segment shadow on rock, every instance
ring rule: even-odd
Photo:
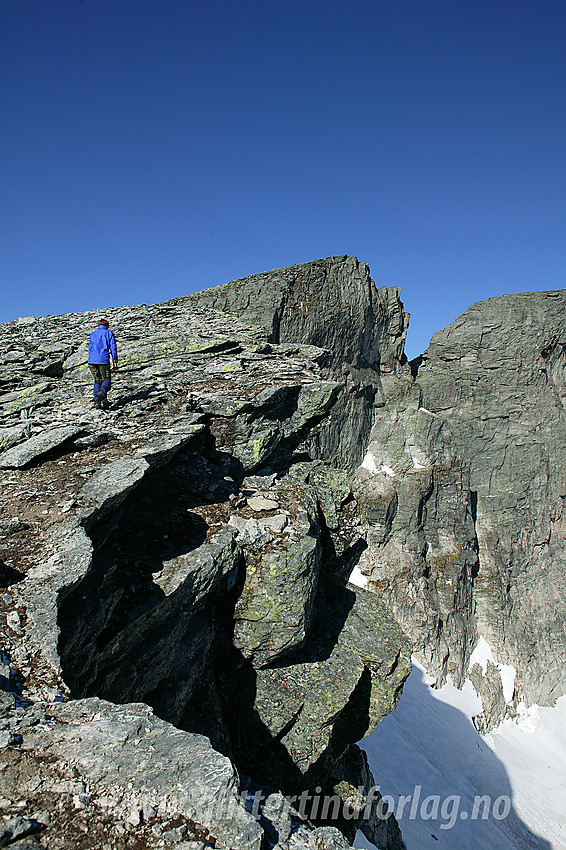
[[[0,560],[0,587],[8,587],[22,580],[25,576],[25,575],[13,567]]]

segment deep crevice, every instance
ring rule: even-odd
[[[159,644],[161,638],[171,638],[170,630],[176,631],[180,644],[188,622],[186,606],[193,599],[195,591],[188,576],[183,589],[187,603],[166,595],[159,583],[159,574],[167,564],[179,562],[205,542],[208,530],[206,521],[191,509],[210,502],[210,492],[214,489],[216,499],[226,498],[236,485],[227,483],[223,477],[229,472],[236,474],[232,457],[217,452],[201,443],[196,450],[179,453],[166,466],[149,472],[118,513],[101,519],[88,530],[95,550],[90,569],[81,581],[61,594],[58,617],[60,628],[59,648],[64,678],[75,697],[98,695],[118,702],[143,700],[148,693],[147,682],[151,675],[132,675],[131,664],[157,664],[159,648],[151,645],[151,638]],[[126,675],[116,673],[126,662],[131,666]],[[179,658],[177,664],[185,667]],[[171,673],[176,665],[170,664]]]

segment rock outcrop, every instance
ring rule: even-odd
[[[300,268],[311,295],[320,290],[326,306],[348,292],[356,311],[345,318],[344,340],[337,327],[315,345],[316,314],[293,340],[268,333],[258,317],[221,311],[189,300],[105,311],[119,341],[120,361],[108,413],[90,408],[85,340],[101,315],[96,313],[22,320],[2,326],[4,440],[0,461],[2,526],[7,706],[2,728],[11,767],[1,791],[17,817],[15,783],[35,768],[43,778],[34,788],[38,807],[50,781],[83,783],[76,806],[95,807],[100,842],[117,846],[131,834],[150,845],[171,829],[180,837],[230,847],[348,847],[330,819],[305,820],[309,810],[286,815],[272,811],[277,793],[299,796],[319,787],[333,796],[345,754],[394,707],[409,669],[410,646],[390,612],[377,597],[346,582],[366,543],[351,490],[349,470],[364,456],[358,435],[371,424],[373,399],[385,370],[407,370],[398,360],[406,323],[397,291],[377,293],[365,267],[347,257],[291,269],[296,297]],[[69,814],[57,804],[42,839],[46,847],[71,846]],[[381,834],[392,850],[403,845],[394,821],[365,823],[360,813],[348,822]],[[261,790],[259,810],[249,813],[245,804],[256,788]],[[109,828],[103,812],[110,797],[115,827]],[[351,430],[347,411],[357,408],[362,415]],[[362,339],[353,336],[360,313],[364,315]],[[368,785],[367,769],[360,764],[359,782]],[[342,811],[350,798],[337,794]],[[279,272],[271,274],[275,292]]]
[[[328,352],[321,364],[326,375],[344,382],[345,390],[338,403],[337,415],[328,418],[307,442],[311,455],[331,460],[344,468],[353,469],[360,461],[372,426],[374,402],[381,403],[385,400],[382,375],[407,371],[404,344],[410,316],[404,312],[397,287],[376,288],[365,263],[359,263],[355,257],[339,256],[250,276],[224,285],[201,291],[168,303],[201,305],[216,308],[264,330],[269,342],[282,344],[305,343],[321,347]],[[348,422],[348,428],[342,429],[340,422]]]
[[[393,818],[383,819],[366,758],[356,745],[396,706],[414,651],[438,681],[472,682],[484,702],[476,726],[488,731],[522,699],[547,704],[565,691],[565,597],[566,293],[512,295],[474,306],[436,337],[410,370],[402,350],[408,321],[396,289],[376,289],[365,264],[343,256],[261,274],[155,306],[126,307],[104,311],[118,337],[120,356],[109,412],[91,408],[86,342],[102,313],[21,319],[0,327],[0,508],[2,655],[0,667],[0,793],[8,816],[0,841],[33,835],[46,850],[77,847],[85,828],[99,847],[158,846],[316,850],[347,850],[358,827],[382,850],[403,850],[403,839]],[[504,664],[516,667],[513,694],[500,674]],[[348,583],[353,571],[368,583],[366,589]],[[494,657],[480,656],[485,640]]]
[[[436,334],[424,355],[412,364],[415,383],[401,376],[389,378],[386,406],[377,411],[366,457],[356,475],[355,494],[368,526],[368,546],[359,565],[370,586],[390,606],[415,645],[416,653],[441,684],[449,674],[458,686],[468,677],[482,698],[485,707],[476,724],[483,731],[494,727],[521,702],[549,705],[566,691],[565,589],[566,559],[564,504],[566,490],[564,448],[566,444],[566,295],[565,291],[504,296],[472,306],[450,326]],[[488,642],[495,659],[486,665],[476,664],[473,652],[480,636]],[[508,664],[506,683],[499,673]]]
[[[270,343],[302,342],[329,350],[328,366],[337,372],[348,366],[360,370],[368,368],[378,373],[396,371],[404,360],[404,344],[409,319],[399,299],[399,290],[394,287],[377,289],[370,276],[368,264],[360,263],[355,257],[339,256],[257,274],[223,285],[201,291],[168,303],[177,304],[195,304],[211,307],[237,316],[246,323],[264,330]]]
[[[479,549],[479,570],[474,582],[477,628],[494,650],[498,661],[516,667],[516,697],[547,705],[566,692],[566,511],[566,290],[503,296],[472,306],[450,326],[434,336],[417,373],[424,406],[448,422],[455,451],[470,463],[470,483]]]

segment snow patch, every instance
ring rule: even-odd
[[[367,577],[363,575],[358,566],[354,566],[349,578],[349,583],[361,588],[364,589],[367,587],[368,579]]]
[[[504,698],[506,703],[512,702],[514,696],[516,672],[515,668],[511,665],[498,664],[501,679]]]
[[[540,707],[537,703],[527,707],[523,701],[517,707],[517,716],[512,722],[523,732],[527,734],[534,734],[536,731],[540,723]]]
[[[516,810],[523,820],[533,826],[538,823],[538,829],[551,843],[552,850],[566,850],[565,790],[566,786],[566,696],[562,696],[553,708],[534,705],[527,709],[523,706],[517,719],[507,719],[492,734],[494,753],[506,767],[514,794]]]
[[[413,464],[413,468],[418,470],[422,470],[427,468],[427,466],[426,466],[421,463],[412,455],[411,456]]]
[[[377,473],[378,470],[373,457],[371,453],[367,452],[362,462],[361,467],[367,470],[371,473]]]
[[[396,475],[395,471],[391,468],[388,466],[384,464],[382,464],[380,471],[385,474],[389,477],[395,477]]]
[[[566,850],[566,824],[564,816],[564,789],[566,785],[566,695],[558,701],[555,708],[520,707],[517,720],[508,719],[495,731],[484,737],[473,726],[471,718],[480,711],[480,702],[469,681],[460,692],[450,681],[440,689],[431,688],[432,679],[416,661],[398,705],[360,745],[367,753],[371,768],[379,782],[382,794],[391,795],[395,803],[394,812],[402,796],[421,797],[415,816],[411,816],[411,802],[407,803],[399,821],[407,850],[436,850],[440,846],[455,850]],[[458,815],[450,825],[442,818],[442,805],[451,795],[458,796]],[[475,798],[487,796],[491,806],[487,818],[473,816]],[[487,641],[482,641],[473,660],[485,668],[491,652]],[[440,796],[439,814],[432,818],[423,801]],[[501,820],[495,803],[504,797],[510,799],[511,809]],[[356,847],[369,846],[358,832]]]
[[[488,661],[495,665],[499,671],[505,703],[512,703],[515,686],[516,671],[513,665],[496,663],[491,647],[485,638],[480,635],[478,642],[471,655],[468,669],[471,670],[474,664],[479,664],[484,675],[486,674]]]
[[[483,674],[485,675],[487,670],[487,662],[488,660],[495,664],[493,654],[490,646],[484,637],[480,635],[478,642],[471,655],[468,669],[471,669],[476,663],[480,665]]]

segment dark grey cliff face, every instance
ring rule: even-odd
[[[309,443],[309,451],[313,457],[320,457],[352,470],[359,464],[372,427],[374,404],[384,400],[382,375],[407,372],[404,345],[409,319],[400,300],[398,287],[377,288],[370,276],[368,265],[348,256],[338,256],[262,273],[199,292],[170,303],[195,304],[211,307],[236,316],[246,323],[263,329],[269,341],[277,343],[306,343],[321,347],[329,353],[322,364],[324,375],[344,382],[345,390],[336,407],[336,415],[323,423]]]
[[[0,793],[14,805],[25,794],[51,811],[47,788],[80,784],[95,808],[99,845],[120,846],[120,833],[103,834],[109,797],[114,819],[151,848],[168,829],[184,829],[188,837],[215,839],[217,847],[259,848],[277,822],[280,848],[346,848],[349,842],[331,825],[310,826],[296,813],[278,811],[272,798],[261,824],[244,809],[238,794],[259,785],[280,796],[318,787],[348,803],[352,787],[376,785],[355,743],[394,708],[409,670],[410,645],[389,610],[375,595],[348,584],[348,577],[366,545],[347,470],[364,451],[349,430],[348,412],[363,406],[365,427],[371,424],[373,396],[364,393],[364,379],[336,366],[343,354],[305,341],[267,342],[265,329],[236,316],[182,298],[179,303],[105,310],[119,341],[120,361],[108,413],[91,409],[85,342],[100,313],[24,319],[1,327],[3,429],[0,438],[2,564],[6,707],[0,731],[12,767]],[[392,850],[401,850],[403,843],[393,818],[384,825],[373,813],[362,826]],[[45,846],[75,846],[56,804]],[[351,841],[365,804],[359,799],[360,812],[340,823]],[[14,707],[17,689],[32,706]],[[399,302],[392,293],[392,326]]]
[[[369,586],[391,607],[414,643],[416,653],[441,684],[449,673],[458,686],[469,676],[483,701],[483,713],[476,720],[479,729],[492,728],[521,701],[549,704],[565,692],[566,546],[565,538],[566,450],[566,291],[505,296],[474,305],[446,329],[437,333],[423,356],[415,382],[391,375],[386,385],[386,404],[376,411],[366,457],[355,478],[355,494],[366,522],[368,547],[359,564],[370,580]],[[516,668],[514,695],[504,694],[498,667],[489,664],[485,675],[470,656],[480,636],[487,640],[499,665],[509,664]]]
[[[227,284],[202,291],[170,303],[191,303],[211,307],[236,315],[246,323],[263,328],[272,343],[299,342],[315,345],[330,350],[329,365],[338,371],[346,364],[359,369],[369,368],[378,372],[397,371],[404,354],[404,343],[409,319],[399,299],[399,290],[393,287],[377,289],[370,276],[368,264],[361,263],[354,257],[338,256],[253,275]]]
[[[477,629],[497,651],[499,660],[517,666],[517,693],[529,702],[550,703],[566,691],[566,643],[564,633],[566,609],[566,290],[505,296],[474,305],[446,329],[434,335],[418,373],[425,407],[448,421],[455,450],[470,461],[470,486],[475,504],[480,566],[474,585]]]

